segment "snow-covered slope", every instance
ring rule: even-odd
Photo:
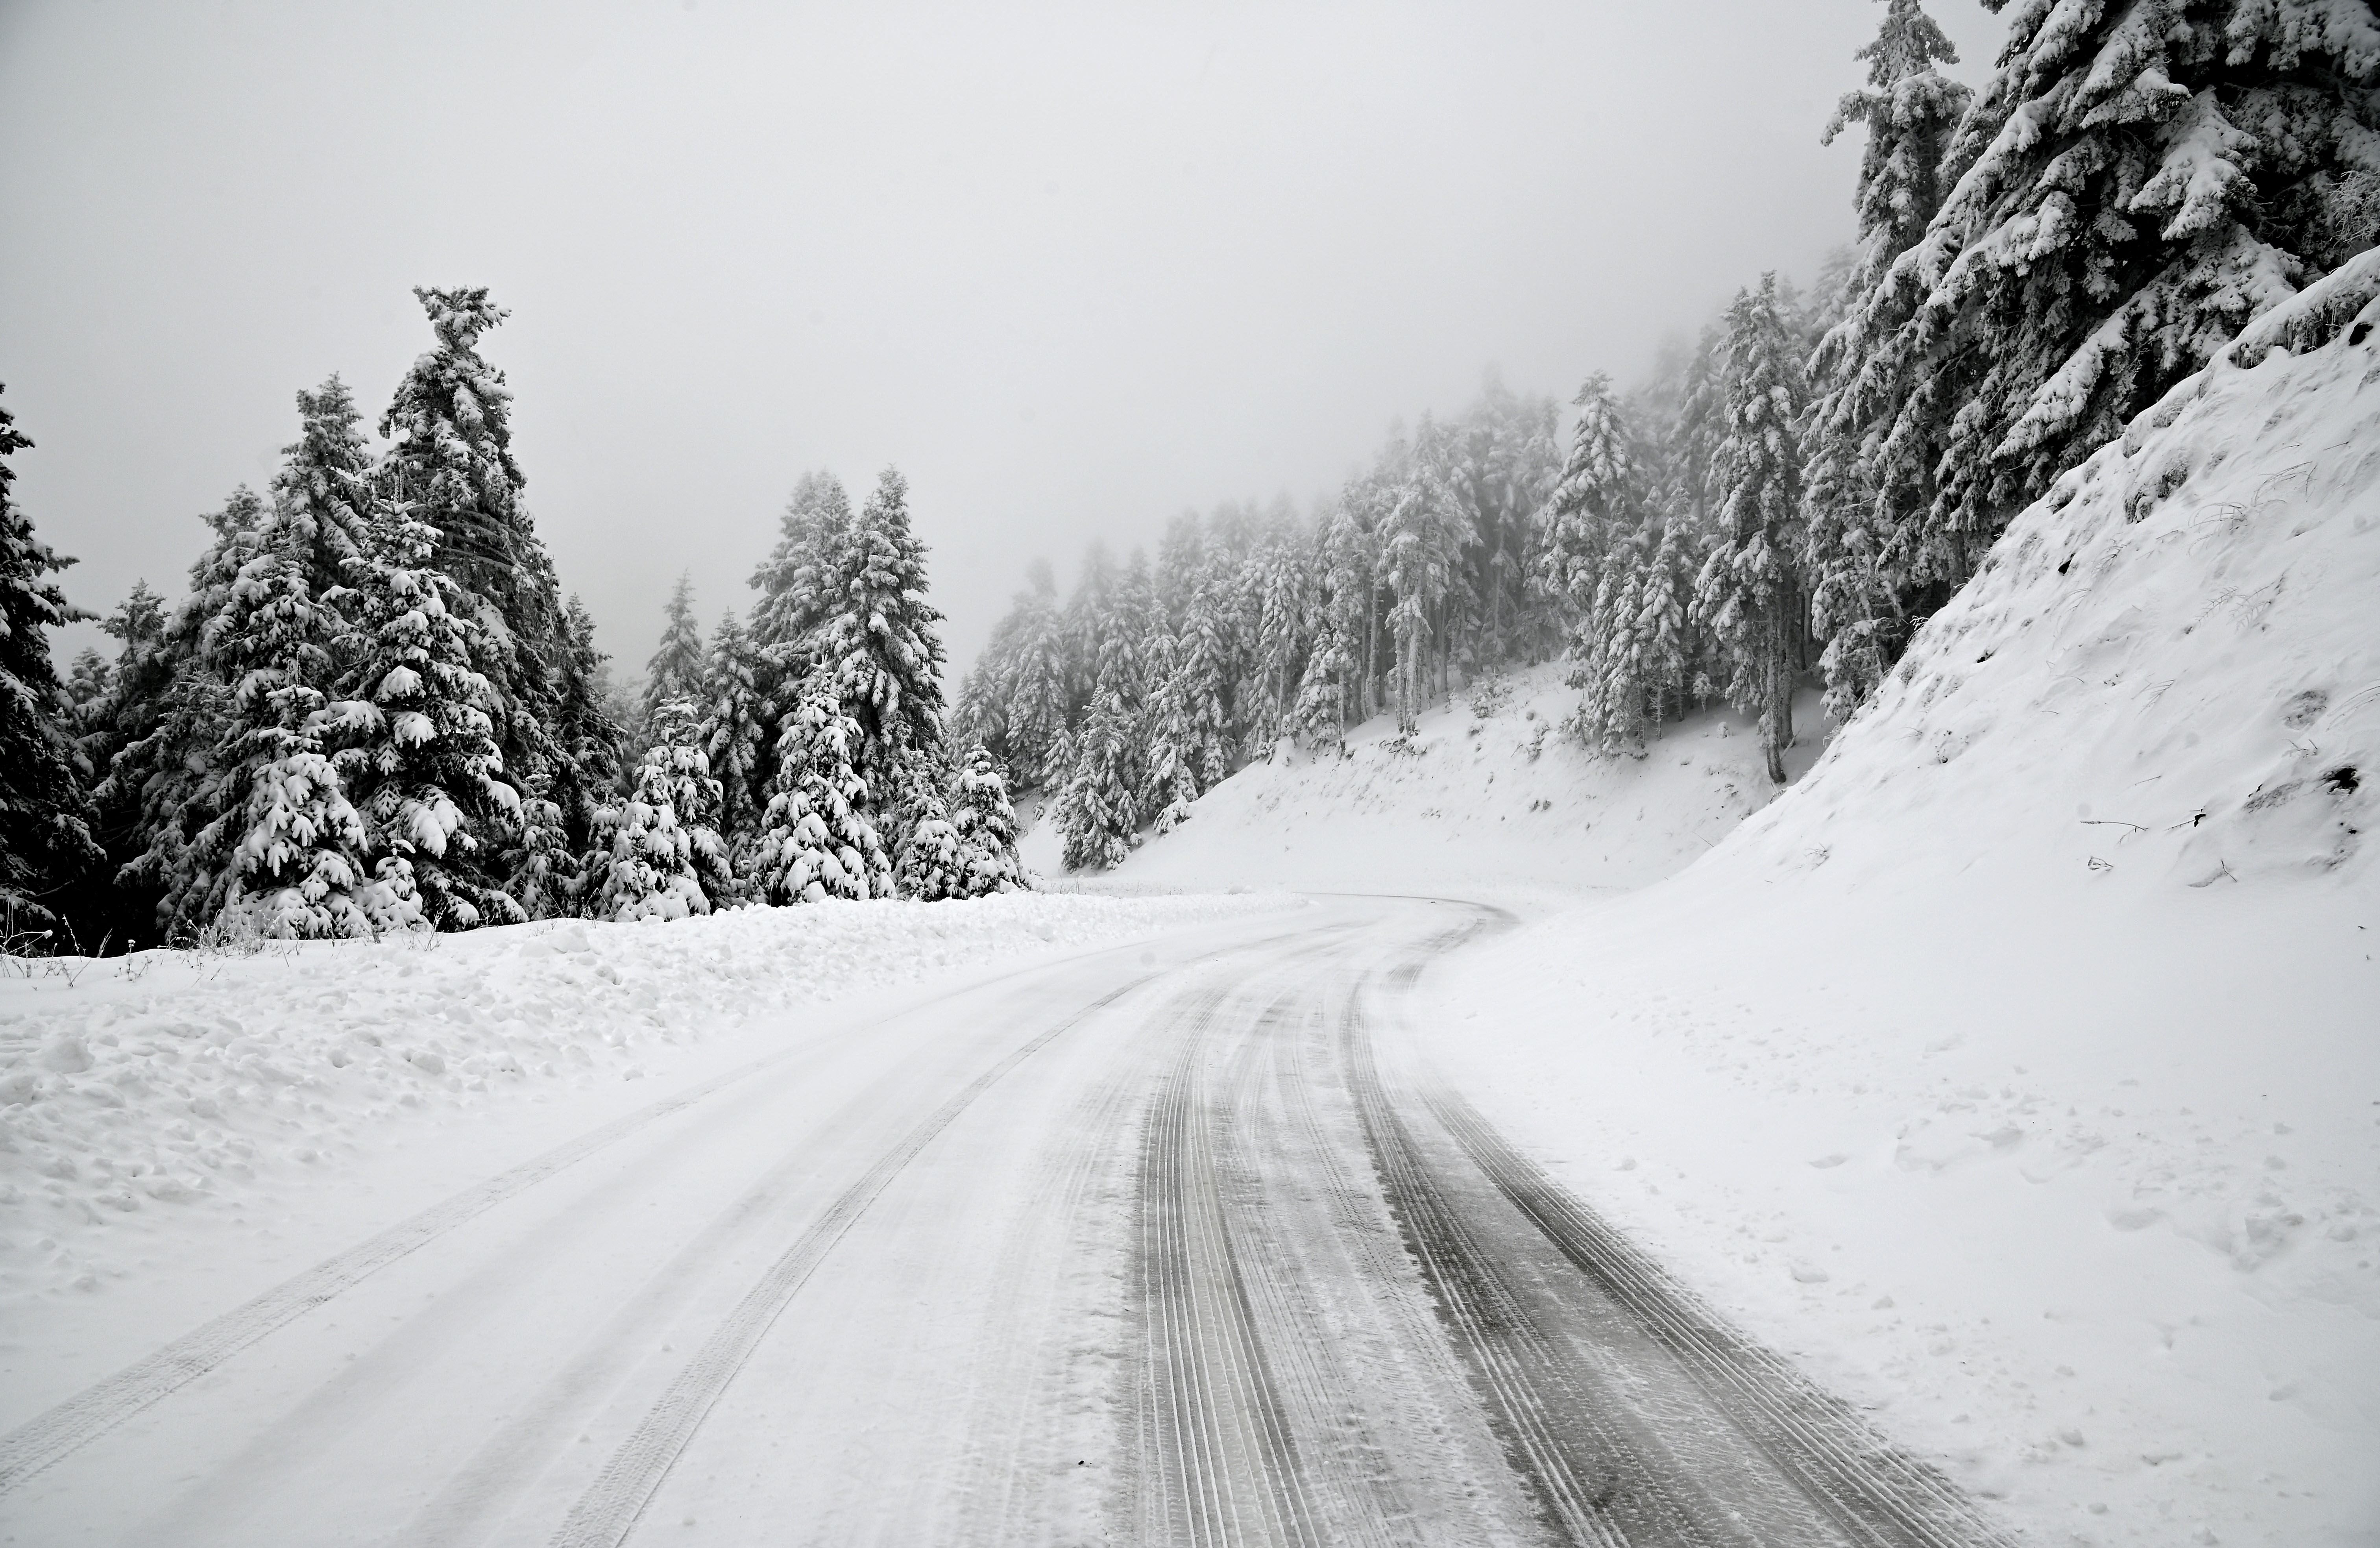
[[[2380,1531],[2380,894],[2370,835],[2380,725],[2380,303],[2330,345],[2194,377],[2014,523],[1976,580],[1923,630],[1900,673],[1801,784],[1670,882],[1516,932],[1443,980],[1431,1054],[1554,1167],[1713,1297],[1950,1465],[2038,1542],[2368,1544]]]
[[[1560,663],[1520,672],[1483,693],[1478,688],[1423,714],[1414,738],[1394,739],[1392,718],[1382,715],[1352,732],[1345,758],[1281,750],[1273,761],[1245,767],[1193,804],[1189,823],[1147,844],[1113,874],[1122,884],[1220,885],[1276,882],[1398,890],[1465,883],[1595,890],[1634,888],[1672,873],[1708,849],[1773,796],[1747,721],[1727,711],[1707,711],[1669,729],[1640,760],[1592,758],[1559,724],[1577,704]],[[1055,870],[1055,838],[1043,828],[1028,858],[1047,871]],[[1788,760],[1796,773],[1817,755],[1815,738]],[[1799,707],[1804,726],[1818,723],[1815,695]]]

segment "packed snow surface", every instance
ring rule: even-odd
[[[2014,522],[1976,579],[1923,629],[1898,675],[1798,785],[1675,879],[1519,932],[1439,978],[1435,1057],[1497,1120],[1698,1286],[1987,1495],[2038,1542],[2367,1544],[2380,1532],[2380,908],[2370,835],[2380,725],[2380,346],[2374,309],[2337,344],[2195,376]]]
[[[797,1027],[804,1010],[856,995],[1281,906],[1280,897],[1111,898],[1021,893],[965,902],[831,902],[660,923],[545,922],[444,936],[284,945],[248,956],[159,950],[104,959],[9,960],[0,980],[0,1307],[37,1295],[103,1289],[143,1258],[171,1257],[179,1237],[309,1174],[335,1173],[362,1148],[382,1148],[398,1126],[456,1123],[502,1128],[523,1101],[555,1091],[637,1080],[683,1062],[691,1045],[757,1022]]]

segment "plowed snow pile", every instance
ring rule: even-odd
[[[741,910],[662,925],[551,921],[448,936],[285,945],[248,957],[158,950],[103,960],[11,961],[0,981],[0,1311],[24,1296],[95,1291],[261,1200],[270,1217],[276,1189],[339,1168],[362,1149],[382,1149],[408,1124],[415,1146],[452,1150],[457,1126],[502,1129],[524,1101],[673,1073],[692,1044],[771,1019],[798,1031],[803,1010],[863,993],[1280,906],[1282,898],[1101,898],[1018,894],[967,902],[825,904]]]
[[[2342,1544],[2380,1541],[2380,899],[2372,833],[2380,729],[2380,302],[2330,344],[2193,377],[2014,523],[1976,580],[1923,630],[1902,670],[1799,786],[1672,881],[1523,930],[1442,979],[1432,1056],[1576,1188],[1762,1335],[1865,1404],[2042,1542]]]

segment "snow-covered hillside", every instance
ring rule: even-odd
[[[1522,672],[1423,713],[1416,736],[1396,739],[1392,717],[1380,716],[1350,733],[1346,757],[1283,750],[1224,780],[1193,805],[1188,823],[1147,844],[1113,873],[1117,884],[1240,885],[1288,880],[1303,884],[1411,890],[1457,883],[1529,885],[1579,891],[1635,888],[1672,873],[1708,849],[1773,797],[1749,723],[1730,711],[1710,710],[1668,729],[1641,759],[1591,757],[1559,724],[1576,708],[1578,694],[1562,683],[1568,667],[1558,662]],[[1026,836],[1026,862],[1050,874],[1057,872],[1057,836],[1045,823]],[[1818,754],[1815,736],[1789,763],[1797,774]],[[1815,694],[1798,707],[1804,726],[1819,724]]]
[[[1431,1054],[1554,1168],[1721,1303],[1941,1457],[2039,1542],[2370,1543],[2380,1518],[2380,886],[2370,839],[2380,721],[2380,302],[2328,346],[2193,377],[2014,522],[1978,579],[1923,630],[1898,675],[1797,786],[1670,882],[1520,931],[1443,979]]]

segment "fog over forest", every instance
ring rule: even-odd
[[[839,12],[692,1],[523,10],[435,5],[391,12],[251,4],[157,8],[21,4],[0,10],[1,353],[10,405],[38,449],[18,459],[20,497],[54,546],[82,560],[64,579],[72,601],[103,614],[141,577],[171,598],[229,490],[268,482],[295,428],[291,394],[340,372],[371,419],[425,341],[412,286],[484,286],[510,316],[486,345],[512,388],[528,508],[620,673],[641,671],[677,571],[691,567],[699,617],[742,608],[796,477],[823,467],[861,489],[889,462],[908,474],[957,685],[1037,551],[1069,574],[1086,540],[1149,543],[1182,508],[1332,494],[1396,418],[1460,410],[1491,366],[1513,390],[1569,396],[1590,372],[1641,377],[1665,335],[1694,333],[1764,269],[1804,277],[1852,234],[1858,135],[1824,149],[1818,136],[1880,14],[1867,0],[1703,6],[871,6]],[[1957,0],[1938,7],[1971,82],[1987,71],[2001,21]],[[88,623],[60,634],[59,660],[103,638]]]

